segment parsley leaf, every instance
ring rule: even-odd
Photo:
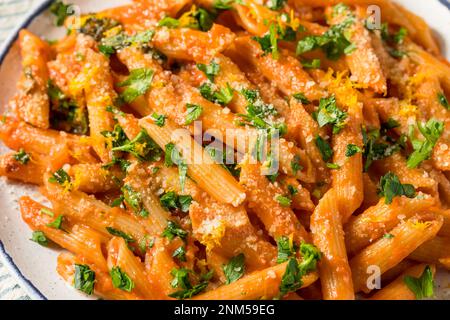
[[[374,161],[383,159],[391,156],[402,148],[405,148],[406,140],[406,136],[402,135],[397,141],[395,141],[387,135],[382,136],[380,129],[374,129],[369,131],[363,126],[362,133],[363,137],[364,149],[363,156],[365,160],[364,169],[366,173]],[[392,121],[390,125],[395,125]],[[386,131],[387,127],[382,130]],[[385,124],[386,127],[389,124]]]
[[[328,98],[321,98],[317,115],[317,121],[320,127],[323,127],[328,124],[332,125],[333,129],[333,134],[339,133],[345,125],[345,121],[348,117],[347,113],[339,109],[337,105],[335,96],[332,96]]]
[[[294,98],[300,102],[305,105],[307,105],[311,103],[307,97],[302,93],[297,93],[293,95]]]
[[[354,17],[350,16],[341,23],[333,26],[322,35],[318,36],[308,36],[298,42],[296,53],[299,55],[313,50],[319,48],[326,53],[328,59],[333,60],[337,60],[343,55],[349,55],[356,49],[355,45],[350,42],[348,29],[354,22]]]
[[[125,81],[118,83],[118,87],[127,87],[124,92],[122,92],[120,96],[126,103],[130,103],[140,96],[144,95],[149,89],[153,80],[154,73],[153,70],[148,69],[144,68],[136,69],[131,71],[129,77]]]
[[[113,36],[101,39],[99,46],[99,51],[108,56],[112,55],[118,50],[131,46],[142,47],[148,46],[154,35],[154,30],[148,30],[136,34],[132,36],[129,36],[123,33],[118,34]]]
[[[142,253],[146,253],[147,249],[151,249],[154,245],[155,238],[154,240],[154,238],[149,236],[150,235],[146,235],[139,241],[138,246],[139,248]]]
[[[409,198],[415,198],[416,194],[414,186],[410,184],[402,184],[397,176],[393,172],[389,172],[380,179],[380,195],[385,196],[385,204],[391,204],[394,197],[399,196],[405,196]]]
[[[272,52],[272,56],[275,60],[279,58],[278,42],[278,27],[276,24],[272,23],[269,28],[269,33],[261,37],[256,36],[252,37],[252,39],[259,43],[265,55]]]
[[[414,151],[408,158],[407,163],[408,168],[415,168],[419,166],[422,162],[429,159],[436,144],[442,134],[444,130],[444,123],[436,120],[432,119],[425,124],[418,122],[418,128],[421,133],[425,138],[425,140],[419,140],[410,135],[410,138]]]
[[[154,120],[155,124],[160,127],[164,127],[167,116],[163,115],[159,115],[156,113],[154,113],[151,115]]]
[[[186,250],[184,246],[180,246],[173,252],[172,257],[176,258],[177,259],[182,262],[186,262]]]
[[[280,285],[280,297],[282,297],[288,293],[293,292],[301,288],[303,284],[302,277],[310,272],[315,270],[317,266],[317,262],[321,259],[321,254],[319,250],[313,245],[305,243],[300,244],[300,252],[302,256],[302,260],[300,263],[294,258],[290,258],[287,264],[287,266]]]
[[[115,229],[111,227],[106,227],[107,232],[113,236],[115,236],[123,238],[126,242],[127,244],[130,243],[135,242],[135,239],[131,236],[122,231]]]
[[[122,191],[124,200],[131,208],[134,212],[136,214],[143,218],[148,218],[149,214],[148,210],[144,206],[141,194],[133,189],[131,186],[126,184],[122,187]]]
[[[321,154],[324,161],[326,162],[331,159],[333,155],[333,151],[331,147],[328,142],[318,135],[315,140],[316,145],[318,148]]]
[[[104,18],[99,18],[95,16],[89,16],[86,20],[81,27],[79,32],[93,37],[95,41],[99,42],[103,38],[107,31],[118,26],[119,26],[119,22],[110,18],[102,17]]]
[[[298,261],[294,258],[290,258],[287,264],[285,272],[283,275],[280,286],[280,295],[281,297],[287,294],[287,293],[296,291],[301,288],[303,284],[302,277],[299,267]]]
[[[211,102],[220,104],[220,105],[224,106],[230,103],[233,99],[234,95],[234,91],[230,86],[228,83],[226,88],[221,88],[218,90],[214,90],[212,84],[207,82],[205,82],[200,86],[199,90],[201,95],[206,99]]]
[[[73,4],[66,4],[62,1],[54,1],[50,7],[50,12],[54,15],[56,16],[56,23],[55,21],[56,26],[62,26],[64,23],[67,17],[74,15],[75,11],[71,8]]]
[[[326,163],[327,168],[334,170],[337,170],[341,168],[341,166],[337,164],[333,163]]]
[[[177,195],[174,191],[170,191],[160,196],[160,202],[163,207],[170,211],[171,210],[179,210],[185,213],[187,213],[192,202],[193,198],[189,195]]]
[[[287,197],[279,195],[276,198],[277,202],[283,207],[290,207],[292,200]]]
[[[15,153],[14,156],[13,156],[16,161],[21,163],[21,164],[25,165],[29,162],[31,158],[30,155],[25,152],[24,149],[21,148],[19,151],[20,152]]]
[[[47,84],[47,91],[51,108],[51,124],[53,128],[77,134],[87,134],[89,129],[86,108],[82,108],[78,106],[77,102],[64,94],[59,87],[58,88],[50,79]]]
[[[61,228],[64,216],[63,215],[59,215],[53,222],[47,224],[48,227],[61,230]]]
[[[48,240],[44,233],[45,232],[39,231],[35,231],[32,233],[32,237],[33,238],[29,239],[37,243],[42,246],[48,246]]]
[[[79,290],[89,295],[93,293],[94,289],[95,279],[95,273],[88,265],[84,265],[76,264],[74,266],[75,271],[74,278],[74,287]]]
[[[166,237],[170,240],[172,240],[177,236],[182,239],[184,240],[187,238],[188,232],[182,229],[180,225],[179,225],[175,222],[169,220],[167,226],[161,236]]]
[[[135,286],[134,282],[133,281],[129,276],[128,274],[122,271],[120,267],[116,266],[117,267],[113,267],[110,271],[110,275],[112,279],[113,286],[124,291],[131,292]]]
[[[189,125],[200,117],[203,111],[203,109],[201,106],[193,104],[187,104],[186,107],[187,108],[187,112],[185,124],[188,125]]]
[[[320,59],[316,59],[310,60],[302,59],[301,64],[302,62],[302,66],[306,69],[316,69],[320,68],[321,64],[321,60]]]
[[[148,134],[143,128],[139,133],[134,139],[130,141],[122,136],[120,130],[119,130],[114,134],[118,134],[117,139],[113,141],[113,146],[112,151],[118,151],[130,153],[140,161],[142,162],[149,161],[156,161],[160,160],[162,152],[160,148]]]
[[[300,157],[299,155],[295,155],[290,165],[292,170],[295,176],[298,172],[303,170],[303,166],[300,163]]]
[[[282,263],[287,261],[292,257],[295,255],[295,247],[293,242],[292,239],[285,236],[281,236],[283,237],[278,238],[276,242],[277,242],[278,254],[277,259],[277,263]]]
[[[71,178],[70,177],[64,169],[60,169],[55,172],[52,175],[49,179],[48,181],[51,183],[57,183],[61,185],[63,185],[67,184],[71,182]]]
[[[171,281],[171,286],[175,288],[182,288],[180,290],[168,295],[171,297],[179,299],[188,299],[202,292],[208,285],[208,280],[203,281],[196,285],[192,286],[192,285],[189,279],[189,274],[193,271],[183,268],[178,269],[174,269],[170,272],[174,278],[172,282]]]
[[[186,163],[181,156],[181,155],[174,144],[172,143],[168,143],[165,147],[165,165],[169,167],[173,165],[174,164],[178,166],[179,175],[180,181],[180,185],[183,192],[185,184],[185,183],[187,175],[188,167]]]
[[[362,153],[362,149],[358,146],[354,144],[348,144],[346,148],[345,156],[347,157],[351,157],[357,154],[358,153]]]
[[[213,60],[210,64],[206,65],[207,64],[197,64],[197,68],[204,73],[211,82],[214,82],[215,76],[217,76],[219,74],[220,70],[220,65],[218,64]]]
[[[202,8],[198,8],[190,11],[184,14],[178,19],[167,17],[164,18],[159,21],[158,26],[162,26],[170,28],[189,28],[204,31],[210,30],[214,22],[214,18],[213,14]]]
[[[226,279],[226,284],[230,284],[236,281],[242,277],[244,275],[245,271],[245,257],[242,253],[230,259],[230,261],[226,264],[222,266],[222,269],[225,275]]]
[[[433,276],[431,268],[427,265],[424,271],[421,276],[417,278],[410,276],[405,276],[403,280],[407,286],[415,295],[418,300],[425,298],[432,297],[434,294],[434,283]]]

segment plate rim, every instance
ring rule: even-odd
[[[25,276],[16,264],[10,254],[6,250],[6,249],[0,237],[0,256],[2,256],[7,270],[15,276],[24,291],[32,298],[36,300],[48,300],[48,298],[34,285],[32,281]],[[0,48],[0,68],[4,61],[4,60],[18,37],[19,32],[30,25],[33,21],[36,18],[48,9],[53,0],[45,0],[29,12],[14,29],[5,41]],[[450,0],[438,0],[439,3],[450,10]]]

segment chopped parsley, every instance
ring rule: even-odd
[[[292,185],[288,185],[287,188],[289,192],[289,193],[291,196],[295,196],[299,192],[297,188],[296,187]]]
[[[129,77],[124,81],[117,84],[118,87],[127,87],[124,92],[121,93],[120,98],[126,103],[130,103],[140,96],[144,95],[149,89],[153,80],[154,73],[153,70],[148,69],[144,68],[138,68],[140,69],[135,69],[131,71]]]
[[[56,26],[62,26],[64,23],[67,17],[74,15],[75,11],[71,8],[73,4],[66,4],[62,1],[54,1],[50,7],[50,11],[56,18],[56,23],[55,21]]]
[[[48,246],[48,240],[44,233],[45,232],[39,231],[35,231],[32,233],[32,237],[33,238],[29,239],[37,243],[42,246]]]
[[[80,33],[88,35],[94,38],[98,43],[103,38],[107,31],[108,31],[115,27],[119,26],[119,22],[113,19],[107,18],[105,17],[101,18],[94,16],[89,16],[86,20],[81,27],[79,31]],[[114,53],[114,49],[113,51],[112,53]]]
[[[167,116],[163,115],[158,115],[157,113],[153,113],[151,116],[153,119],[155,124],[160,127],[164,127]]]
[[[300,270],[298,261],[294,258],[290,258],[288,261],[285,272],[283,275],[280,286],[280,296],[282,297],[288,293],[296,291],[301,288],[303,284],[302,277],[303,275]]]
[[[148,134],[143,128],[136,137],[131,141],[127,139],[125,135],[122,135],[123,131],[115,128],[115,132],[109,135],[115,138],[112,140],[113,144],[112,151],[116,152],[118,151],[130,153],[140,161],[142,162],[149,161],[156,161],[160,160],[162,152],[160,148]],[[108,136],[108,134],[106,133],[103,135]]]
[[[285,196],[278,195],[276,198],[277,202],[283,207],[290,207],[292,200]]]
[[[55,229],[62,230],[62,225],[64,216],[63,215],[59,215],[55,220],[50,223],[49,223],[45,226]]]
[[[55,85],[50,79],[47,84],[47,92],[51,108],[51,124],[53,128],[77,134],[87,134],[89,129],[87,112],[85,108],[79,107],[76,101],[62,92],[60,88]]]
[[[383,23],[380,32],[382,40],[387,44],[387,50],[390,55],[395,58],[401,58],[408,55],[407,52],[397,49],[398,45],[404,44],[404,40],[408,34],[408,30],[403,27],[400,28],[397,33],[391,34],[389,30],[389,23]]]
[[[214,160],[218,163],[230,173],[235,177],[239,177],[240,175],[241,170],[235,162],[235,159],[234,150],[227,147],[225,152],[211,146],[207,146],[205,149],[209,154],[213,160]],[[229,163],[228,159],[231,159],[230,164],[227,163]]]
[[[415,168],[419,166],[423,161],[430,159],[433,150],[438,140],[442,134],[444,130],[444,123],[436,120],[432,119],[425,124],[418,122],[417,125],[420,132],[425,138],[425,140],[417,140],[411,132],[410,138],[414,151],[408,158],[407,163],[408,168]]]
[[[182,229],[180,225],[179,225],[175,222],[169,220],[167,226],[161,236],[166,237],[170,240],[172,240],[177,236],[183,240],[187,239],[188,232]]]
[[[289,258],[294,257],[296,250],[295,246],[291,238],[285,236],[279,237],[276,242],[277,242],[278,254],[277,259],[277,263],[281,263],[285,262],[289,260]]]
[[[209,101],[225,106],[229,104],[233,99],[234,95],[234,91],[230,86],[228,83],[226,88],[221,88],[217,90],[213,90],[213,85],[210,83],[206,82],[201,85],[199,89],[200,93],[203,97]]]
[[[24,165],[25,165],[29,162],[31,158],[30,155],[25,152],[24,149],[20,149],[19,152],[15,153],[14,156],[13,156],[16,161]]]
[[[239,115],[243,121],[240,125],[249,125],[257,128],[266,130],[270,132],[278,131],[280,136],[283,136],[287,131],[287,125],[283,122],[277,122],[275,118],[279,114],[275,108],[272,104],[266,104],[261,97],[259,91],[255,90],[243,89],[240,93],[247,99],[248,105],[246,108],[247,114],[239,114]]]
[[[295,258],[291,257],[288,261],[287,266],[280,285],[280,297],[282,297],[288,293],[293,292],[301,288],[303,284],[302,277],[310,272],[315,270],[317,266],[317,262],[321,259],[321,254],[319,250],[313,245],[305,243],[300,244],[300,253],[302,256],[302,261],[298,262]]]
[[[213,273],[209,273],[201,277],[202,281],[196,285],[192,285],[189,278],[189,274],[194,272],[190,270],[185,268],[178,269],[173,269],[170,274],[174,277],[170,285],[174,288],[178,288],[181,289],[173,293],[169,294],[169,297],[180,299],[189,299],[205,290],[208,285],[210,279]]]
[[[209,31],[213,25],[214,19],[213,14],[202,8],[197,8],[194,10],[192,10],[184,14],[178,19],[173,18],[169,17],[165,17],[158,22],[158,26],[162,26],[170,28],[189,28],[204,31]]]
[[[220,65],[218,64],[213,60],[210,64],[206,65],[207,64],[197,64],[197,68],[205,74],[208,79],[212,82],[214,82],[215,76],[217,76],[219,74],[220,70]]]
[[[309,99],[302,93],[297,93],[293,95],[294,98],[300,102],[305,105],[307,105],[311,103]]]
[[[279,57],[278,40],[278,27],[276,24],[272,23],[269,28],[269,32],[265,35],[262,37],[255,36],[251,38],[259,43],[259,44],[265,55],[271,53],[274,59],[278,59]]]
[[[387,239],[391,239],[395,237],[393,234],[387,233],[388,234],[384,234],[383,238]]]
[[[93,293],[94,289],[95,279],[95,272],[87,265],[74,264],[74,268],[75,272],[74,277],[74,287],[79,290],[89,295]]]
[[[299,155],[295,155],[293,160],[292,160],[290,165],[293,173],[295,174],[293,175],[297,175],[298,172],[303,170],[303,166],[300,164],[300,160],[301,160]]]
[[[107,232],[113,236],[115,236],[123,238],[127,244],[130,243],[135,242],[135,239],[130,235],[129,235],[122,231],[115,229],[111,227],[106,227]]]
[[[341,168],[341,166],[335,163],[326,163],[327,168],[334,170],[337,170]]]
[[[416,196],[416,192],[414,186],[410,184],[402,184],[397,176],[393,172],[389,172],[380,179],[380,183],[379,192],[380,195],[385,197],[385,203],[388,204],[392,203],[394,197],[405,196],[409,198],[413,198]]]
[[[316,146],[317,146],[322,157],[325,162],[329,161],[332,157],[333,155],[333,151],[331,147],[327,141],[320,136],[318,134],[315,140]]]
[[[327,125],[332,125],[333,130],[333,134],[339,133],[345,126],[345,121],[349,115],[347,113],[338,108],[335,96],[332,96],[328,98],[320,98],[319,108],[316,115],[316,119],[320,127],[323,127]]]
[[[187,110],[187,112],[185,124],[188,125],[192,124],[195,121],[200,117],[203,112],[203,108],[201,106],[194,104],[189,104],[189,102],[186,106]]]
[[[143,203],[142,195],[138,192],[134,190],[131,186],[126,184],[122,188],[123,197],[125,202],[130,206],[134,213],[143,218],[147,218],[149,216],[149,212],[148,211],[145,207]]]
[[[242,277],[244,275],[245,271],[245,257],[242,253],[230,259],[230,261],[226,264],[222,266],[222,269],[226,278],[226,284],[230,284],[236,281]]]
[[[138,246],[140,251],[144,254],[147,250],[147,249],[151,249],[154,245],[155,238],[154,240],[154,238],[149,236],[150,235],[146,235],[139,241]]]
[[[367,172],[374,161],[383,159],[391,156],[400,150],[405,148],[406,140],[406,136],[402,136],[396,141],[386,134],[389,124],[385,124],[384,130],[374,129],[368,131],[365,127],[362,128],[363,142],[364,143],[363,158],[365,159],[364,168],[364,172]],[[394,125],[394,122],[391,121],[390,126]]]
[[[433,274],[430,266],[427,265],[422,274],[419,278],[417,278],[410,276],[405,276],[403,280],[407,286],[415,295],[418,300],[431,297],[434,295],[434,285]]]
[[[134,282],[133,281],[129,276],[128,274],[123,271],[122,271],[120,267],[116,266],[117,267],[113,267],[110,271],[110,274],[112,281],[114,287],[124,291],[131,292],[135,286]]]
[[[127,35],[124,33],[120,33],[113,36],[101,39],[99,46],[99,51],[107,56],[114,54],[118,50],[131,46],[144,47],[148,46],[154,35],[154,30],[148,30],[136,34],[132,36]]]
[[[181,156],[181,155],[174,144],[172,143],[168,143],[165,147],[165,164],[168,168],[174,164],[178,166],[180,185],[183,192],[185,184],[185,183],[187,175],[188,167],[186,163]]]
[[[301,64],[302,62],[302,66],[306,69],[317,69],[321,67],[321,61],[320,59],[316,59],[310,60],[302,59]]]
[[[182,262],[186,262],[186,250],[184,246],[180,246],[173,252],[172,257],[173,257]]]
[[[333,60],[337,60],[343,55],[349,55],[356,49],[355,45],[350,42],[350,34],[348,30],[354,23],[354,16],[350,16],[339,24],[332,26],[323,35],[317,36],[308,36],[298,42],[296,51],[297,55],[300,55],[318,48],[325,52],[328,59]]]
[[[160,196],[160,202],[162,206],[166,209],[170,211],[173,210],[179,210],[185,213],[187,213],[192,202],[193,198],[189,195],[177,195],[174,191],[170,191]]]
[[[358,146],[354,144],[348,144],[346,148],[345,156],[347,157],[351,157],[357,154],[358,153],[362,153],[362,149]]]

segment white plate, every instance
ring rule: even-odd
[[[43,248],[30,241],[31,232],[27,225],[21,220],[17,201],[19,197],[26,194],[31,195],[37,200],[42,199],[35,188],[21,184],[0,179],[0,202],[2,207],[0,212],[0,254],[5,257],[8,267],[31,297],[35,299],[79,299],[85,297],[61,280],[55,271],[58,251]],[[27,27],[33,32],[47,39],[53,39],[63,35],[64,30],[54,27],[53,18],[46,9],[51,1],[44,1],[44,3],[37,6],[33,11],[20,25],[16,31],[0,50],[0,115],[8,100],[15,91],[15,86],[20,70],[20,55],[16,45],[11,45],[20,27]],[[401,0],[397,1],[424,18],[435,31],[441,41],[446,56],[450,61],[450,9],[450,3],[446,0]],[[123,0],[105,0],[101,1],[76,0],[68,2],[80,6],[82,13],[94,12],[109,7],[113,7],[129,1]],[[439,279],[439,297],[450,299],[450,277],[446,274],[440,274]]]

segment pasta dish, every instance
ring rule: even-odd
[[[199,299],[204,300],[269,299],[297,300],[302,299],[349,300],[353,299],[410,300],[434,297],[435,275],[450,268],[450,63],[442,56],[439,45],[425,21],[391,0],[135,0],[130,4],[80,16],[70,4],[55,0],[50,8],[57,26],[68,30],[60,40],[43,39],[25,29],[18,35],[23,65],[17,90],[0,119],[0,138],[11,151],[0,156],[0,176],[37,186],[48,202],[38,202],[27,196],[19,200],[21,217],[31,230],[30,238],[38,246],[66,249],[58,255],[57,274],[82,293],[109,299]]]

